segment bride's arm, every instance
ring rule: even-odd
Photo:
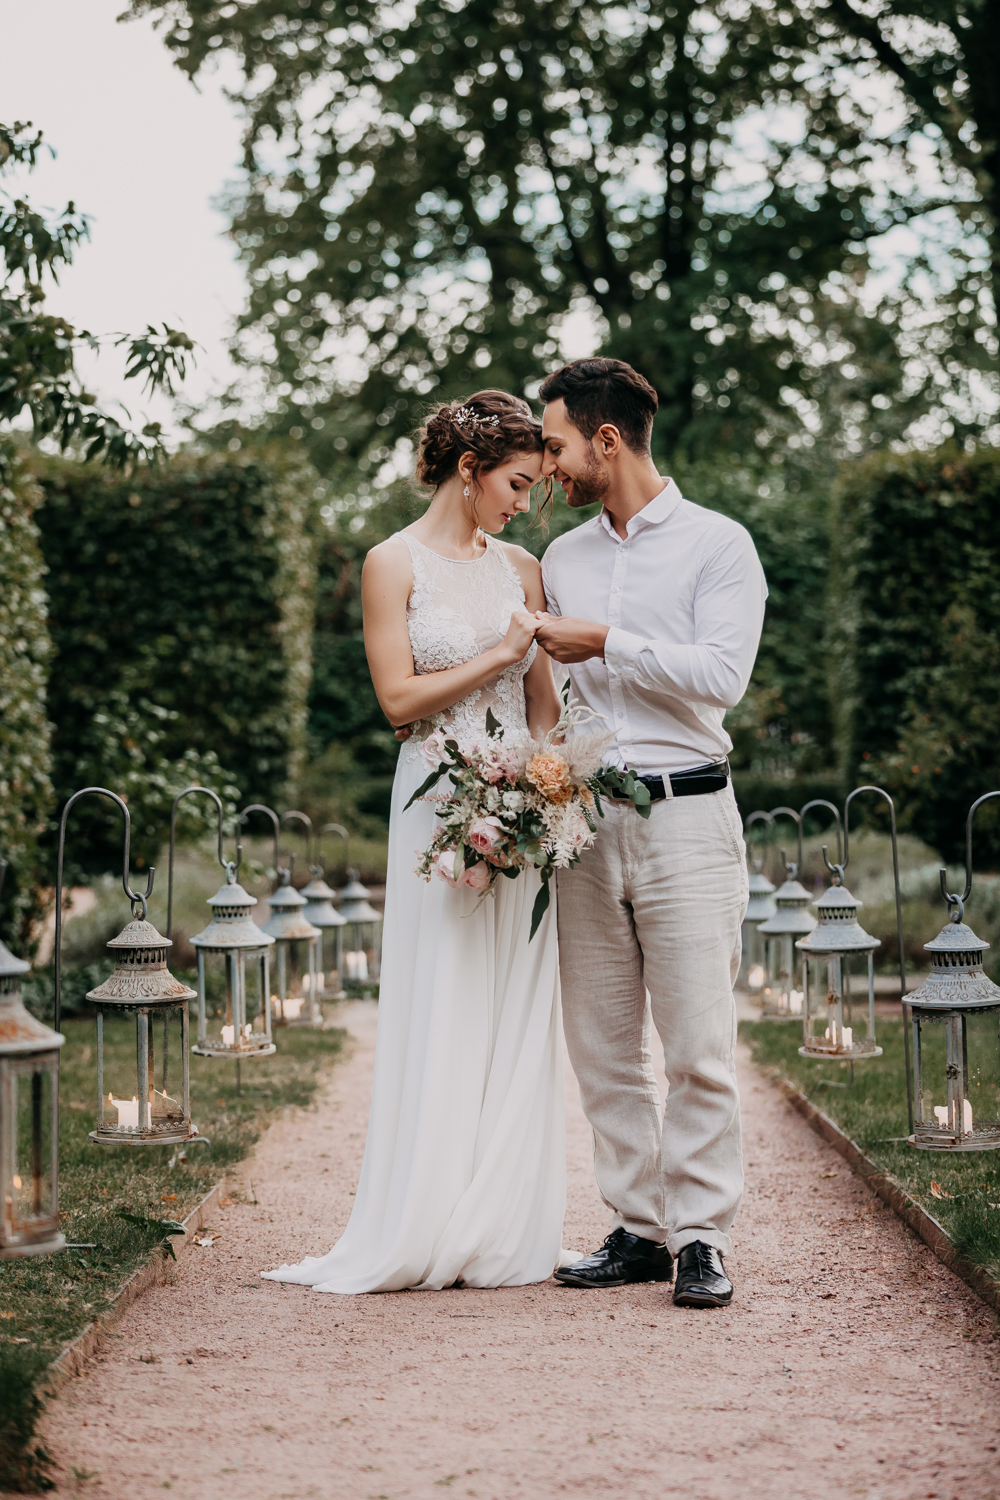
[[[551,669],[551,660],[544,650],[539,649],[524,679],[526,716],[530,732],[534,738],[541,738],[559,721],[560,705]],[[503,543],[508,556],[518,573],[525,593],[526,609],[532,613],[546,610],[540,563],[529,553],[516,545]]]
[[[459,666],[421,675],[415,673],[406,620],[406,607],[413,585],[412,567],[406,546],[391,539],[368,552],[361,577],[365,647],[373,683],[381,708],[392,725],[405,725],[448,708],[498,675],[503,669],[522,659],[529,649],[538,622],[525,612],[515,613],[503,642]]]

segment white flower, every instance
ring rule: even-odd
[[[517,790],[505,792],[503,795],[502,800],[504,808],[510,813],[517,814],[523,810],[525,803],[523,794]]]

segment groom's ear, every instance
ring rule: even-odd
[[[592,440],[599,454],[606,459],[614,458],[622,449],[622,439],[619,429],[611,423],[605,423],[598,428]]]

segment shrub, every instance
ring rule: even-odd
[[[834,667],[844,779],[880,782],[897,797],[903,827],[910,827],[950,861],[963,857],[965,815],[973,799],[998,785],[1000,749],[1000,451],[984,449],[970,455],[951,445],[936,452],[876,455],[848,468],[838,489],[837,652]],[[979,866],[1000,859],[1000,821],[985,810],[975,844]]]
[[[154,858],[168,831],[171,799],[186,785],[201,779],[231,802],[238,797],[279,800],[297,777],[303,755],[313,607],[315,472],[268,451],[246,458],[180,456],[165,467],[125,479],[76,464],[40,459],[36,472],[46,500],[38,517],[49,574],[50,626],[56,651],[48,691],[49,714],[54,723],[54,778],[59,804],[81,785],[103,784],[125,796],[132,812],[134,864]],[[120,816],[93,798],[74,812],[73,852],[89,871],[116,866],[120,844]],[[188,832],[202,825],[206,813],[190,801],[184,805]]]
[[[9,861],[0,911],[0,935],[12,942],[18,952],[26,951],[33,920],[39,915],[39,835],[44,828],[52,798],[50,775],[50,730],[46,710],[45,687],[50,651],[46,620],[45,572],[34,513],[41,496],[11,443],[0,440],[0,711],[0,858]]]

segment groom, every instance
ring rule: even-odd
[[[608,800],[599,837],[577,866],[558,874],[558,920],[566,1039],[594,1137],[597,1181],[615,1227],[599,1251],[555,1273],[563,1283],[590,1288],[672,1278],[676,1261],[675,1304],[722,1307],[734,1294],[722,1262],[743,1188],[739,1102],[734,1063],[736,1022],[733,992],[748,888],[742,830],[729,775],[724,715],[745,693],[755,660],[768,590],[749,533],[729,518],[691,503],[654,467],[649,442],[658,397],[644,378],[621,360],[576,360],[543,381],[545,474],[559,481],[572,508],[602,502],[602,513],[551,543],[542,562],[547,612],[536,638],[553,658],[569,665],[573,696],[602,714],[616,733],[607,760],[638,772],[653,798],[648,821],[628,801]],[[669,1092],[661,1126],[658,1088],[650,1056],[646,992],[664,1050]]]

